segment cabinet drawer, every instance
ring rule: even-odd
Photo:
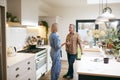
[[[7,76],[8,80],[19,80],[20,78],[23,74],[22,72],[24,68],[24,63],[22,62],[20,63],[15,65],[10,67],[11,68],[7,68]]]
[[[20,79],[21,80],[35,80],[35,74],[31,73],[29,73],[27,74]]]
[[[18,73],[14,73],[14,71],[12,74],[10,70],[10,73],[8,69],[7,74],[7,80],[20,80],[22,75],[23,74]]]
[[[23,66],[25,66],[25,70],[23,71],[30,73],[31,72],[35,73],[35,62],[34,57],[31,58],[25,61],[25,65]]]

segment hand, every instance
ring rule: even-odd
[[[67,41],[66,44],[69,45],[71,44],[70,41]]]
[[[67,43],[65,42],[61,44],[61,47],[65,45]]]

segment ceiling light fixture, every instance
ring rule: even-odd
[[[99,15],[96,19],[95,24],[100,24],[104,22],[108,22],[110,20],[108,18],[104,17],[103,18],[100,14],[100,8],[101,10],[100,5],[100,0],[99,1]],[[103,0],[102,1],[102,10],[103,10]],[[103,11],[102,11],[102,12],[103,12]]]
[[[115,17],[112,13],[112,9],[111,8],[106,6],[107,7],[103,9],[103,14],[100,16],[102,17],[110,19],[115,19]],[[106,0],[106,1],[107,1],[108,0]]]
[[[112,13],[112,10],[109,6],[108,8],[107,1],[107,0],[106,1],[106,6],[103,10],[103,0],[102,1],[102,15],[98,16],[96,20],[97,23],[103,22],[107,22],[112,19],[115,19],[115,17]],[[99,1],[99,7],[100,7],[100,0]],[[99,9],[100,9],[100,8],[99,8]]]

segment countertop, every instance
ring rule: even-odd
[[[82,56],[80,61],[77,61],[77,73],[80,74],[85,75],[98,76],[111,77],[120,78],[120,62],[118,62],[113,58],[109,59],[109,63],[108,64],[104,64],[103,60],[104,56],[103,57],[101,52],[97,53],[99,52],[87,52],[89,53],[85,52]],[[95,63],[94,59],[97,59],[95,58],[100,59],[96,62]]]
[[[35,54],[23,53],[16,53],[16,55],[11,57],[7,57],[7,68],[9,68],[9,67],[18,63],[31,57],[35,56]]]
[[[51,46],[49,45],[43,45],[39,46],[36,47],[40,48],[47,48]]]
[[[16,55],[11,57],[8,57],[7,55],[7,68],[9,68],[9,67],[18,63],[29,58],[34,56],[35,58],[35,54],[23,53],[16,53]],[[44,45],[42,46],[37,47],[39,48],[48,48],[50,46],[48,45]]]

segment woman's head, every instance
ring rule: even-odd
[[[51,32],[57,32],[58,30],[58,24],[57,23],[53,23],[51,27]]]

